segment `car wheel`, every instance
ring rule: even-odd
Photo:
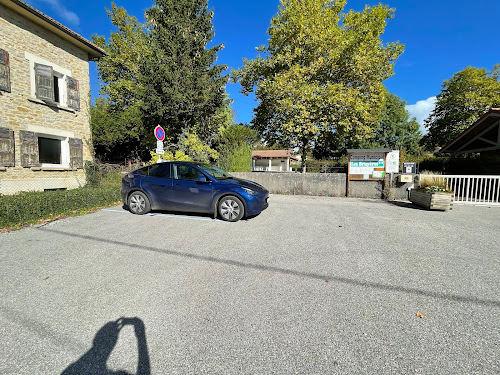
[[[226,221],[235,222],[239,220],[243,217],[244,213],[244,206],[241,200],[234,196],[224,196],[219,202],[218,207],[218,211],[221,218]]]
[[[150,204],[149,200],[145,194],[139,191],[136,191],[130,194],[128,201],[128,206],[130,210],[132,213],[140,215],[148,213],[150,210]]]

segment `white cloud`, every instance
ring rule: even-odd
[[[78,15],[74,12],[66,8],[63,3],[63,0],[24,0],[29,4],[37,8],[36,3],[44,3],[50,6],[54,12],[56,14],[61,17],[63,23],[67,23],[73,27],[80,25],[80,21]]]
[[[426,133],[426,129],[422,126],[424,121],[435,108],[436,100],[436,96],[427,98],[426,100],[421,100],[414,104],[406,105],[406,109],[410,114],[410,118],[416,117],[417,121],[420,125],[422,132]]]

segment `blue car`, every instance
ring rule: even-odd
[[[177,162],[163,162],[144,167],[127,174],[122,179],[121,195],[124,203],[133,214],[145,214],[152,210],[184,211],[188,212],[211,213],[227,221],[235,222],[244,217],[256,215],[268,207],[269,192],[263,187],[257,183],[233,177],[228,173],[209,165],[199,163]]]

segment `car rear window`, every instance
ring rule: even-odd
[[[149,174],[149,176],[163,178],[171,178],[170,171],[170,164],[158,164],[150,167]]]
[[[149,170],[150,166],[146,166],[148,167],[144,167],[137,170],[136,172],[140,174],[140,175],[147,176],[149,175]]]

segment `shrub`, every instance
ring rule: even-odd
[[[122,174],[120,165],[98,163],[93,161],[85,161],[84,170],[85,170],[86,178],[87,185],[92,186],[108,185],[119,184],[121,180]]]
[[[18,227],[39,222],[45,219],[53,219],[59,216],[69,216],[92,211],[101,207],[115,204],[121,200],[119,184],[113,183],[107,183],[101,186],[88,186],[72,190],[47,191],[43,192],[24,192],[13,195],[6,195],[0,196],[0,228],[9,227]]]

